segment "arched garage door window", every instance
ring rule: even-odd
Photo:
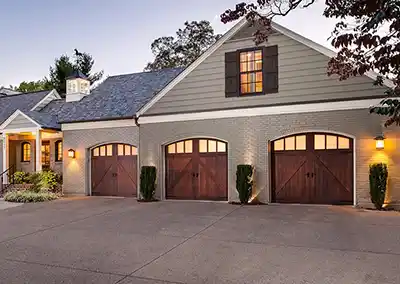
[[[215,200],[227,200],[227,143],[216,139],[199,138],[175,142],[166,146],[166,197],[176,199],[192,199]]]
[[[342,204],[353,204],[353,139],[340,135],[328,133],[302,133],[278,139],[272,142],[272,163],[271,167],[272,175],[272,198],[273,202],[290,203]]]
[[[114,143],[110,144],[102,145],[90,150],[92,151],[91,160],[91,183],[92,195],[113,196],[123,196],[128,197],[137,195],[137,149],[135,146],[123,143]]]

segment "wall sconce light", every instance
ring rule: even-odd
[[[75,150],[71,149],[69,149],[68,152],[68,157],[73,158],[75,158]]]
[[[376,145],[376,149],[379,150],[384,149],[384,143],[385,145],[384,141],[385,137],[382,135],[378,135],[380,136],[375,137]]]

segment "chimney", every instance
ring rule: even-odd
[[[81,99],[90,93],[90,82],[87,76],[84,75],[81,71],[75,70],[74,70],[72,74],[68,77],[66,79],[66,102],[80,101]]]

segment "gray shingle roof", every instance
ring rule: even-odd
[[[68,122],[89,121],[124,118],[134,117],[137,111],[162,89],[179,74],[183,71],[183,68],[175,68],[173,69],[167,69],[151,72],[146,72],[122,75],[112,76],[108,78],[88,95],[80,101],[74,102],[65,102],[65,100],[56,100],[52,102],[41,111],[49,114],[58,116],[58,122]]]
[[[47,95],[51,91],[39,91],[41,92],[36,92],[20,94],[12,95],[8,96],[0,97],[0,124],[2,123],[11,115],[18,109],[25,113],[27,113],[31,109]]]
[[[31,118],[43,127],[43,128],[60,130],[61,129],[61,125],[57,122],[57,116],[46,113],[43,113],[35,111],[34,111],[25,112],[25,114]]]

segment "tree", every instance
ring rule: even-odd
[[[25,81],[21,82],[18,86],[11,86],[13,90],[21,92],[33,92],[45,90],[51,90],[52,88],[51,84],[45,77],[44,79],[36,81]]]
[[[50,66],[50,72],[49,79],[50,83],[54,89],[56,89],[61,96],[65,96],[66,90],[66,79],[75,69],[80,71],[89,78],[91,84],[101,79],[103,75],[103,71],[92,73],[93,66],[95,62],[91,55],[87,53],[82,53],[75,49],[75,53],[72,59],[67,55],[63,55],[55,59],[54,66]]]
[[[216,35],[209,21],[193,21],[184,23],[184,29],[179,29],[176,33],[176,37],[170,36],[155,39],[151,45],[152,52],[155,57],[153,61],[147,64],[144,71],[152,71],[166,68],[181,67],[185,67],[192,63],[196,59],[212,44],[222,36],[220,35]]]
[[[373,70],[380,74],[374,84],[383,85],[384,79],[391,79],[395,85],[386,92],[387,96],[396,97],[400,96],[400,0],[326,0],[323,15],[328,18],[337,18],[337,22],[331,36],[331,44],[339,50],[336,57],[331,58],[328,64],[328,75],[337,74],[340,80],[345,80],[353,76],[359,76]],[[277,16],[285,16],[297,9],[306,8],[313,4],[316,0],[259,0],[255,3],[248,3],[242,2],[236,5],[235,10],[228,9],[221,16],[221,21],[225,23],[233,21],[245,16],[251,24],[257,25],[257,30],[254,35],[256,45],[267,41],[271,30],[271,20]],[[396,99],[383,99],[380,106],[369,109],[371,113],[388,116],[385,126],[393,124],[400,125],[400,102]]]

